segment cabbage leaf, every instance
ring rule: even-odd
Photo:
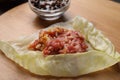
[[[64,28],[73,29],[80,32],[82,34],[83,34],[86,40],[87,44],[89,44],[89,47],[91,47],[87,52],[71,54],[65,54],[53,55],[49,55],[45,57],[41,51],[33,51],[28,49],[29,44],[30,44],[38,37],[38,33],[28,36],[22,38],[14,41],[5,41],[1,40],[0,43],[0,50],[9,58],[21,66],[25,69],[35,74],[40,75],[49,75],[59,77],[75,77],[77,76],[86,74],[97,71],[102,70],[111,66],[119,62],[120,60],[120,55],[116,50],[115,52],[115,48],[109,39],[104,36],[100,31],[95,28],[93,24],[84,18],[82,17],[77,17],[72,20],[64,23],[59,23],[51,26],[50,28],[57,26],[63,26]]]

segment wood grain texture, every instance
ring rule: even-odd
[[[118,3],[113,2],[110,0],[72,0],[71,6],[69,10],[65,13],[66,14],[59,19],[60,20],[52,21],[45,21],[38,18],[29,8],[28,4],[23,4],[7,12],[1,16],[0,17],[0,40],[11,40],[16,39],[20,36],[29,35],[42,28],[44,28],[54,23],[60,22],[62,21],[66,21],[78,15],[82,16],[86,18],[90,21],[93,22],[96,27],[97,28],[99,29],[112,41],[116,48],[119,53],[120,51],[120,4]],[[31,74],[27,71],[23,69],[7,58],[5,56],[1,51],[0,54],[0,80],[120,80],[120,69],[119,69],[117,64],[114,66],[104,70],[93,73],[75,78],[64,78],[46,77],[38,76]]]

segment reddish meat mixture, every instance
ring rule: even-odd
[[[29,47],[29,49],[31,49],[37,51],[37,50],[39,51],[43,51],[44,55],[51,55],[60,54],[73,53],[80,52],[84,52],[86,51],[88,47],[85,42],[84,37],[78,32],[77,31],[64,29],[64,28],[57,27],[52,29],[41,31],[39,35],[39,39],[35,40]]]

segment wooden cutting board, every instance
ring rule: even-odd
[[[66,12],[64,16],[62,16],[59,20],[53,21],[46,21],[42,20],[32,12],[29,8],[28,3],[23,4],[11,10],[0,16],[0,40],[12,40],[16,39],[20,36],[29,35],[33,33],[42,28],[44,28],[50,25],[58,22],[65,21],[69,20],[78,15],[82,16],[86,18],[90,21],[94,23],[95,26],[99,29],[112,41],[116,48],[119,53],[120,51],[120,4],[118,3],[116,3],[110,0],[72,0],[70,9]],[[81,76],[74,78],[62,78],[48,77],[38,76],[34,75],[23,69],[16,64],[12,61],[5,57],[5,56],[1,51],[0,53],[0,80],[120,80],[120,70],[117,63],[115,66],[114,66],[101,71],[95,72],[87,75]]]

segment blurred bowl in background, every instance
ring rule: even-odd
[[[65,12],[67,11],[70,5],[70,2],[72,1],[68,0],[67,0],[67,4],[62,7],[56,9],[50,10],[47,9],[47,10],[42,9],[35,6],[34,6],[32,1],[34,0],[28,0],[29,4],[30,7],[32,11],[36,13],[39,17],[45,20],[55,20],[61,17],[64,13]],[[49,0],[51,1],[53,0]],[[65,0],[63,0],[63,1],[64,1]],[[45,6],[46,6],[46,5],[45,4]]]

